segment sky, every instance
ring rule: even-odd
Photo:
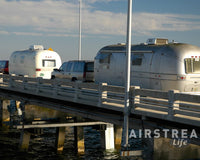
[[[59,54],[63,62],[65,61],[78,59],[79,29],[79,0],[0,0],[0,59],[9,59],[9,58],[13,51],[28,49],[30,45],[43,45],[45,49],[51,48]],[[199,8],[200,4],[200,0],[133,0],[132,27],[132,44],[144,43],[149,38],[166,38],[177,42],[193,44],[200,47],[200,12]],[[126,36],[128,0],[82,0],[82,59],[89,60],[93,60],[96,54],[103,46],[108,45],[126,42]]]

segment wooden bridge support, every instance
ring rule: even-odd
[[[31,133],[26,130],[22,130],[21,133],[19,147],[19,149],[23,151],[27,151],[29,146],[30,139]]]
[[[65,127],[57,127],[56,130],[56,139],[55,146],[57,150],[57,153],[62,153],[64,147],[65,135]]]
[[[75,126],[74,129],[74,140],[76,152],[80,155],[84,154],[85,153],[85,149],[84,136],[84,129],[83,127],[79,127]]]
[[[106,124],[106,128],[105,131],[103,130],[100,131],[101,135],[101,142],[102,148],[103,148],[107,151],[113,151],[115,148],[114,132],[114,125],[112,124]]]
[[[122,150],[121,149],[122,134],[122,127],[120,126],[115,125],[114,132],[115,145],[115,149],[118,151]]]
[[[114,150],[115,149],[114,144],[114,125],[112,124],[107,124],[106,127],[105,135],[106,145],[106,150]]]

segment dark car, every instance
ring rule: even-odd
[[[7,74],[9,74],[9,68],[8,70],[9,66],[8,68],[9,62],[8,60],[0,60],[0,73]]]

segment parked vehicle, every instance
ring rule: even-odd
[[[88,82],[94,81],[94,61],[87,61],[83,60],[79,61],[77,60],[72,61],[64,62],[59,69],[54,69],[54,70],[51,77],[52,79],[57,78],[63,78],[68,79],[72,81],[81,80],[79,81]]]
[[[137,45],[132,45],[131,52],[131,85],[139,86],[142,88],[153,89],[167,91],[171,89],[176,89],[182,92],[200,92],[200,48],[192,45],[179,43],[168,43],[167,39],[155,39],[150,39],[145,43]],[[125,56],[126,48],[125,44],[117,44],[103,47],[97,54],[95,58],[94,64],[94,68],[95,82],[100,83],[104,82],[113,85],[117,85],[124,86],[125,82]]]
[[[9,61],[7,60],[0,60],[0,73],[7,74],[9,74],[9,68],[8,70]]]
[[[41,45],[32,45],[28,50],[18,51],[13,52],[11,56],[10,57],[10,61],[9,68],[10,74],[22,75],[26,75],[30,77],[41,77],[45,79],[50,79],[51,77],[51,71],[52,73],[53,69],[58,68],[61,66],[61,59],[59,55],[51,49],[47,50]]]

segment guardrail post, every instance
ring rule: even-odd
[[[59,95],[58,94],[60,83],[61,82],[56,79],[54,79],[53,82],[53,89],[54,87],[53,91],[54,89],[53,94],[55,96]]]
[[[168,93],[169,98],[168,99],[168,116],[170,117],[174,115],[174,111],[175,109],[179,109],[179,104],[177,100],[176,102],[175,94],[180,92],[178,91],[180,90],[169,90]]]
[[[37,84],[36,93],[39,93],[40,91],[40,85],[42,84],[41,80],[43,79],[41,77],[37,77]]]
[[[24,91],[26,89],[27,77],[29,76],[25,75],[23,77],[23,87]]]
[[[140,86],[131,86],[130,89],[129,95],[130,105],[130,109],[131,109],[135,110],[136,106],[136,104],[139,104],[140,102],[140,95],[136,95],[136,92],[135,91],[140,89]]]
[[[79,88],[80,90],[79,83],[81,82],[76,81],[75,84],[75,88],[73,89],[75,89],[74,102],[77,102],[79,95]]]
[[[104,91],[104,86],[107,86],[107,83],[100,83],[99,86],[99,97],[98,106],[101,106],[103,102],[106,102],[107,96],[107,91]]]
[[[11,89],[14,85],[13,84],[14,80],[13,79],[13,75],[9,75],[9,86]]]

